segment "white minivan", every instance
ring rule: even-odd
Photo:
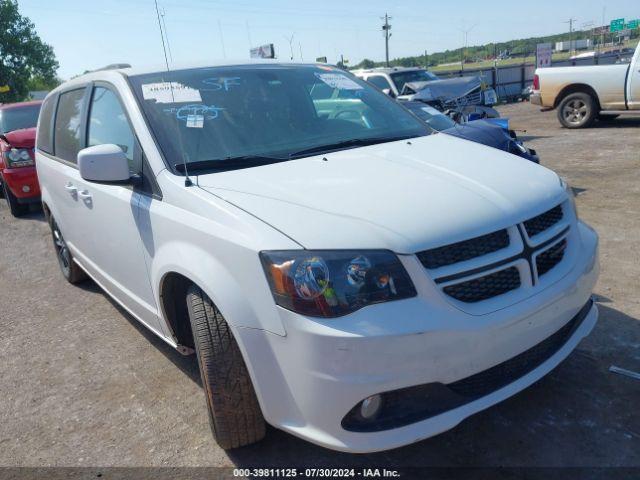
[[[74,78],[52,91],[44,102],[38,125],[36,159],[44,206],[63,276],[73,284],[89,276],[147,328],[184,354],[197,354],[213,433],[221,447],[228,449],[258,441],[264,436],[266,423],[328,448],[352,452],[377,451],[411,443],[451,428],[464,419],[524,389],[556,367],[594,327],[598,313],[590,296],[598,275],[597,234],[577,217],[572,191],[554,172],[501,151],[446,135],[430,134],[421,122],[377,89],[348,73],[326,65],[259,62],[167,70],[105,69]]]

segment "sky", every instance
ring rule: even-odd
[[[575,18],[574,29],[588,22],[602,23],[603,13],[606,23],[615,18],[640,19],[640,0],[436,0],[411,0],[382,2],[377,0],[324,0],[320,2],[297,0],[158,0],[169,41],[169,60],[172,65],[228,59],[248,59],[250,47],[273,42],[278,58],[289,60],[292,50],[294,60],[315,61],[316,57],[327,56],[330,63],[336,63],[342,54],[353,66],[364,58],[383,61],[385,53],[381,17],[388,13],[391,18],[390,58],[458,48],[463,45],[464,30],[468,31],[468,44],[473,45],[559,33],[568,30],[567,19]],[[30,18],[41,38],[53,47],[60,65],[58,75],[63,79],[113,63],[127,63],[137,66],[163,64],[164,57],[154,0],[18,0],[21,14]]]

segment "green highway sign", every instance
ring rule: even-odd
[[[624,18],[619,18],[621,19],[616,19],[611,21],[610,26],[610,32],[613,32],[620,31],[624,30],[625,25]]]
[[[640,19],[634,19],[636,20],[631,20],[627,23],[626,28],[629,29],[636,29],[640,28]]]

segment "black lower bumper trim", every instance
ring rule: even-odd
[[[17,197],[16,199],[18,204],[25,205],[39,204],[41,203],[41,199],[40,195],[35,197],[27,197],[23,198]]]
[[[382,393],[383,402],[380,413],[372,420],[366,420],[360,414],[360,402],[342,419],[342,426],[346,431],[363,432],[376,432],[404,426],[427,419],[481,398],[517,380],[537,368],[562,348],[586,318],[593,305],[591,298],[570,321],[553,334],[538,344],[511,359],[471,376],[449,384],[435,383],[425,384]]]

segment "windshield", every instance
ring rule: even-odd
[[[384,94],[348,73],[332,67],[292,65],[249,65],[245,66],[202,68],[131,76],[132,86],[152,130],[168,162],[173,166],[185,163],[218,161],[248,157],[275,157],[284,160],[308,149],[322,153],[322,147],[345,143],[344,148],[354,147],[346,142],[357,140],[362,144],[427,135],[429,129]]]
[[[439,79],[435,74],[425,70],[409,70],[411,71],[406,71],[391,73],[390,75],[396,86],[398,92],[402,92],[405,84],[415,82],[427,82]]]
[[[435,108],[421,102],[402,102],[401,104],[415,115],[426,123],[432,128],[437,131],[442,131],[456,126],[457,125],[455,121]]]
[[[27,105],[19,107],[15,107],[0,109],[0,133],[5,134],[15,130],[30,128],[36,127],[41,104],[36,104],[34,105]]]

